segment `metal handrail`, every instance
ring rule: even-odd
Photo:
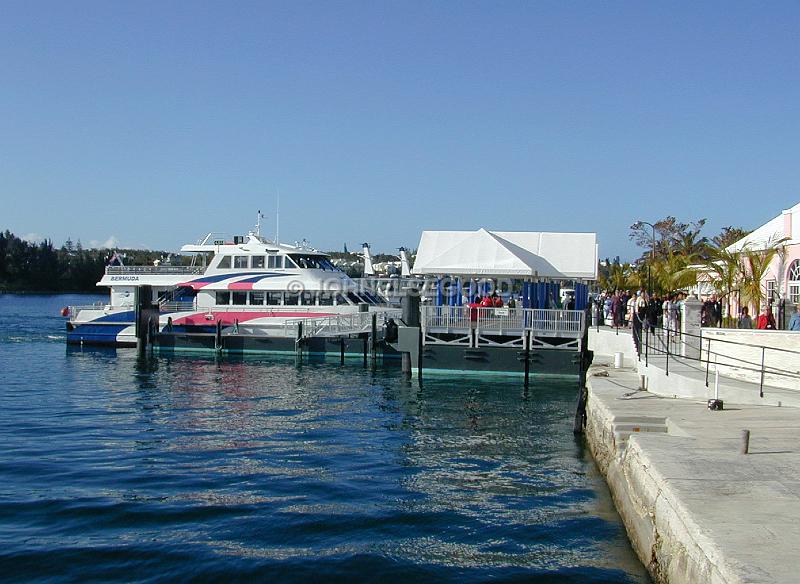
[[[345,313],[316,318],[304,318],[286,319],[283,324],[285,336],[289,336],[297,338],[306,338],[318,336],[328,333],[336,335],[361,333],[370,330],[373,316],[382,321],[391,318],[400,318],[402,311],[398,309],[387,309],[382,311]],[[302,333],[298,337],[298,324],[302,324]]]
[[[702,335],[702,328],[700,335],[684,332],[678,332],[679,344],[686,345],[689,339],[697,339],[697,345],[691,348],[697,352],[697,357],[687,356],[681,358],[697,361],[701,364],[705,364],[705,386],[709,387],[710,367],[713,359],[714,367],[735,367],[737,370],[758,373],[759,396],[764,396],[765,374],[773,375],[791,380],[800,379],[800,374],[766,364],[766,356],[769,351],[796,356],[800,364],[800,351],[795,350],[717,338]],[[646,337],[648,345],[646,354],[665,354],[667,359],[667,366],[666,375],[669,375],[668,365],[670,354],[675,358],[676,352],[670,350],[672,335],[676,335],[676,331],[671,331],[665,343],[666,329],[660,326],[648,327],[648,333]],[[712,342],[722,344],[753,349],[760,353],[760,359],[756,361],[730,355],[719,351],[712,351]],[[650,343],[650,338],[658,339],[656,343]],[[654,334],[649,334],[651,328],[655,330]]]
[[[160,304],[160,310],[163,312],[170,312],[193,311],[197,310],[196,301],[168,301]]]

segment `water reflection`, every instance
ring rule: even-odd
[[[525,393],[518,380],[427,376],[423,388],[395,371],[328,364],[295,365],[294,358],[248,356],[232,360],[211,355],[137,355],[134,350],[59,348],[64,358],[56,363],[59,388],[41,389],[42,395],[58,401],[51,411],[34,406],[26,413],[51,430],[54,418],[64,425],[64,439],[38,455],[50,465],[44,474],[54,480],[27,491],[49,500],[58,494],[94,518],[90,523],[58,514],[61,536],[138,546],[154,541],[207,561],[222,557],[268,567],[271,573],[284,574],[285,563],[314,566],[314,572],[349,577],[372,573],[393,581],[415,571],[432,580],[500,579],[548,574],[566,581],[646,581],[629,548],[600,478],[571,432],[571,413],[575,396],[575,384],[534,386]],[[292,580],[314,575],[302,568],[287,575]],[[178,562],[184,576],[194,570],[193,562]],[[17,480],[15,489],[31,489],[30,482]],[[47,545],[59,548],[58,539],[48,538]]]

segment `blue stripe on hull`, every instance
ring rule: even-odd
[[[67,331],[67,342],[75,344],[83,342],[88,343],[117,344],[118,342],[117,337],[119,333],[129,325],[105,325],[83,324],[77,326],[71,331]]]
[[[106,315],[96,318],[91,321],[93,323],[108,321],[113,322],[127,322],[131,325],[135,324],[134,323],[135,315],[135,311],[127,311],[123,312],[118,312]]]

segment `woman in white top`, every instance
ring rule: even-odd
[[[675,331],[677,326],[676,307],[673,294],[668,294],[662,305],[664,324],[664,332],[665,336],[669,336],[670,333]]]

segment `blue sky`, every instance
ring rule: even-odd
[[[637,219],[654,221],[672,213],[685,221],[708,217],[710,236],[726,224],[754,228],[800,200],[800,3],[794,2],[367,2],[0,2],[0,226],[21,235],[40,234],[61,243],[68,238],[171,250],[210,231],[245,232],[261,207],[272,233],[276,192],[281,192],[281,240],[307,239],[323,250],[370,241],[376,251],[417,245],[422,229],[469,229],[597,231],[603,256],[636,257],[627,229]]]

